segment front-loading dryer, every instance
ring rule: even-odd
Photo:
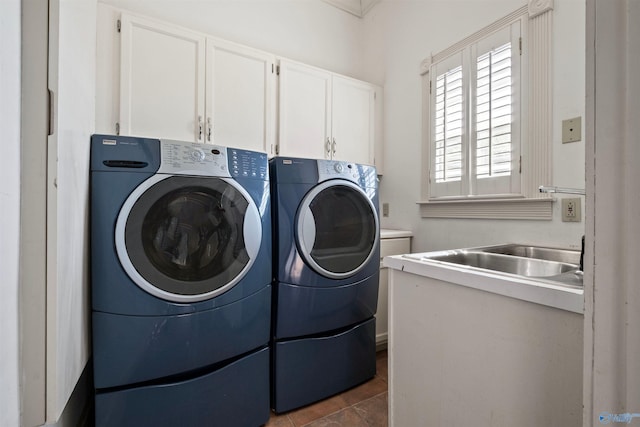
[[[375,324],[379,279],[379,228],[377,175],[374,167],[341,161],[275,157],[270,162],[272,193],[274,248],[274,277],[272,405],[276,412],[284,412],[317,401],[363,382],[375,375]]]
[[[260,426],[269,419],[269,348],[271,308],[271,220],[267,154],[219,146],[176,141],[95,134],[91,140],[91,261],[92,331],[96,426]]]

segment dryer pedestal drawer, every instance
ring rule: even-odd
[[[348,330],[334,335],[299,339],[274,343],[273,347],[275,366],[272,402],[274,411],[281,413],[312,403],[348,389],[372,378],[376,372],[375,335],[375,318],[370,319]]]
[[[264,425],[268,421],[270,414],[269,391],[269,349],[265,348],[214,371],[195,378],[171,383],[154,384],[111,392],[99,393],[95,396],[96,427],[115,427],[166,426],[197,427],[217,425],[228,427],[240,427]]]
[[[277,302],[278,306],[274,331],[275,339],[290,338],[322,333],[346,327],[363,321],[375,315],[378,298],[379,271],[373,275],[359,282],[341,286],[329,287],[315,287],[303,286],[281,283],[277,283]]]

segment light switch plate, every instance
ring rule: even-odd
[[[562,142],[567,143],[576,142],[581,140],[581,117],[577,117],[571,119],[563,120],[562,125]]]
[[[389,215],[389,203],[383,203],[382,208],[383,213],[383,217],[388,217]]]

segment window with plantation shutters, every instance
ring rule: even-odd
[[[550,182],[553,161],[553,89],[552,84],[553,2],[530,2],[443,50],[424,59],[421,64],[423,104],[423,162],[420,210],[422,218],[458,218],[552,220],[553,216],[553,198],[539,192],[538,187]]]
[[[430,199],[488,197],[504,197],[520,195],[520,100],[521,22],[517,20],[479,39],[474,40],[432,63],[430,70],[430,122],[431,138],[429,183],[430,181]]]

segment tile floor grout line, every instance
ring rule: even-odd
[[[355,407],[360,404],[380,396],[384,394],[388,393],[388,391],[384,391],[368,398],[355,403],[349,406],[344,407],[332,413],[327,414],[317,419],[311,421],[300,426],[298,426],[287,416],[290,423],[295,427],[305,427],[319,421],[334,415],[340,412],[344,411],[348,409],[353,409],[368,426],[370,424],[366,420],[361,417],[359,413]]]
[[[354,409],[365,423],[367,426],[371,426],[370,422],[366,419],[362,418],[362,416],[359,411],[355,408],[355,406],[373,399],[385,394],[388,394],[388,390],[385,391],[380,393],[376,395],[357,403],[358,404],[353,405]],[[388,415],[388,411],[387,413],[387,421],[386,425],[387,427],[389,422]],[[387,409],[388,410],[388,406]]]

